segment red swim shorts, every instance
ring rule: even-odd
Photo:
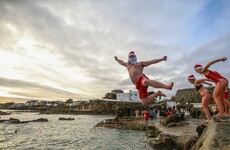
[[[147,79],[149,78],[144,75],[143,75],[141,76],[140,76],[137,83],[136,84],[136,89],[138,90],[140,99],[144,98],[148,96],[147,89],[149,87],[144,86],[142,83],[142,82],[146,77]]]

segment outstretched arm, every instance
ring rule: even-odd
[[[206,84],[210,86],[212,86],[212,84],[204,81],[205,82],[201,82],[205,84]]]
[[[215,63],[219,62],[220,61],[225,61],[228,59],[226,57],[222,57],[224,58],[214,60],[208,63],[201,71],[202,73],[206,73],[207,72],[209,67]]]
[[[151,61],[146,61],[140,62],[142,66],[143,65],[145,67],[149,66],[149,65],[157,63],[162,61],[166,61],[167,60],[167,56],[162,57],[164,58],[149,60]]]
[[[210,86],[212,86],[212,84],[205,81],[214,82],[212,80],[205,78],[203,79],[199,79],[194,82],[197,84],[201,84],[202,83],[206,84]]]
[[[125,67],[127,67],[127,63],[122,60],[119,59],[115,56],[114,55],[115,60],[120,64]]]

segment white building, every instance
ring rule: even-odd
[[[37,106],[39,104],[38,100],[31,100],[29,101],[28,101],[24,104],[27,106]]]
[[[190,105],[192,105],[196,108],[202,108],[202,103],[190,103]]]
[[[176,102],[174,101],[168,100],[170,101],[166,101],[166,106],[167,108],[171,107],[171,108],[175,106],[176,109]]]
[[[130,90],[129,93],[117,93],[117,99],[118,101],[129,102],[139,102],[140,104],[140,100],[139,95],[137,91],[134,91]]]

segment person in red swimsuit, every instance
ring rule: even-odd
[[[144,75],[143,71],[144,67],[146,67],[152,64],[159,63],[157,62],[165,61],[167,60],[167,56],[162,57],[164,58],[149,60],[151,61],[145,61],[137,62],[137,58],[134,52],[132,51],[131,51],[128,56],[128,62],[123,62],[125,61],[118,59],[115,55],[114,57],[117,62],[121,65],[127,68],[128,70],[129,75],[132,82],[136,87],[139,93],[140,99],[143,105],[147,105],[151,103],[154,98],[158,96],[166,96],[165,94],[160,91],[148,96],[147,90],[149,85],[150,86],[156,88],[162,88],[170,90],[172,90],[173,84],[173,82],[167,85],[160,82],[154,80],[150,80],[147,76]]]
[[[206,119],[205,123],[209,123],[211,120],[211,115],[208,108],[208,104],[212,96],[212,95],[202,84],[202,83],[204,84],[208,84],[206,85],[212,86],[212,84],[205,81],[209,80],[205,78],[206,79],[201,79],[195,80],[197,79],[193,76],[195,75],[189,75],[191,76],[187,76],[189,77],[187,78],[190,83],[194,85],[196,90],[199,91],[200,95],[201,93],[202,99],[202,107],[206,116],[207,120]]]
[[[204,67],[203,68],[200,64],[196,64],[194,67],[195,71],[200,74],[202,74],[211,81],[215,83],[216,85],[215,89],[214,87],[213,96],[214,100],[217,105],[219,112],[216,116],[223,116],[225,112],[223,103],[224,104],[227,104],[225,105],[230,106],[230,102],[224,99],[224,96],[225,90],[228,85],[228,80],[224,77],[222,76],[217,72],[209,70],[208,68],[215,63],[219,62],[220,61],[226,61],[227,59],[228,58],[224,57],[223,58],[215,60],[214,60],[210,62]]]

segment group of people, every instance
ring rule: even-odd
[[[190,108],[185,107],[187,106],[182,106],[179,104],[180,105],[176,104],[178,105],[172,107],[168,107],[167,109],[164,107],[162,108],[160,112],[160,116],[161,120],[165,117],[175,114],[173,115],[176,115],[181,118],[182,121],[188,120],[190,115]]]
[[[144,119],[147,120],[150,118],[151,119],[156,119],[158,114],[158,109],[151,109],[150,111],[146,110],[141,110],[143,111],[136,110],[135,113],[135,118],[140,118],[140,116],[143,116]]]
[[[228,108],[230,107],[230,103],[228,100],[228,80],[223,76],[217,72],[215,71],[210,70],[209,67],[215,63],[219,62],[220,61],[226,61],[227,59],[228,58],[224,57],[223,58],[211,61],[204,67],[202,65],[198,64],[197,63],[194,67],[194,70],[198,73],[205,76],[206,78],[201,79],[197,80],[196,79],[193,75],[188,76],[188,81],[195,86],[195,89],[198,90],[202,97],[202,106],[204,110],[207,120],[204,122],[208,122],[207,123],[211,121],[211,115],[208,108],[208,103],[211,98],[213,98],[216,104],[218,109],[218,114],[217,112],[216,116],[223,116],[223,115],[228,113]],[[213,93],[212,93],[206,89],[203,85],[204,84],[211,86],[212,84],[208,82],[212,82],[216,85],[214,89]]]
[[[209,67],[215,63],[221,61],[225,61],[228,59],[225,57],[210,62],[204,67],[201,66],[203,65],[198,64],[194,66],[195,71],[200,74],[205,76],[207,78],[196,80],[194,76],[195,75],[192,75],[188,76],[188,81],[195,86],[195,87],[200,93],[203,97],[202,100],[202,104],[207,120],[204,122],[208,122],[211,120],[211,116],[208,109],[208,103],[212,96],[217,105],[219,112],[215,115],[218,116],[223,116],[227,111],[227,109],[224,109],[224,105],[228,107],[230,107],[230,102],[227,100],[228,96],[228,80],[217,72],[215,71],[209,70]],[[118,59],[115,55],[115,60],[121,65],[127,68],[128,70],[129,76],[132,82],[136,87],[139,93],[140,99],[143,105],[148,105],[152,103],[153,99],[159,96],[166,96],[163,92],[159,91],[153,94],[149,95],[148,94],[147,90],[149,86],[156,88],[161,88],[169,90],[172,90],[174,83],[172,82],[168,84],[166,84],[159,82],[155,80],[150,80],[143,72],[144,68],[150,65],[158,63],[162,61],[166,61],[167,60],[167,56],[165,56],[159,59],[155,59],[148,61],[142,61],[138,62],[135,54],[132,50],[128,56],[128,62],[122,61],[124,60]],[[212,82],[216,84],[215,88],[212,95],[203,85],[204,84],[210,85],[212,84],[208,82]]]

